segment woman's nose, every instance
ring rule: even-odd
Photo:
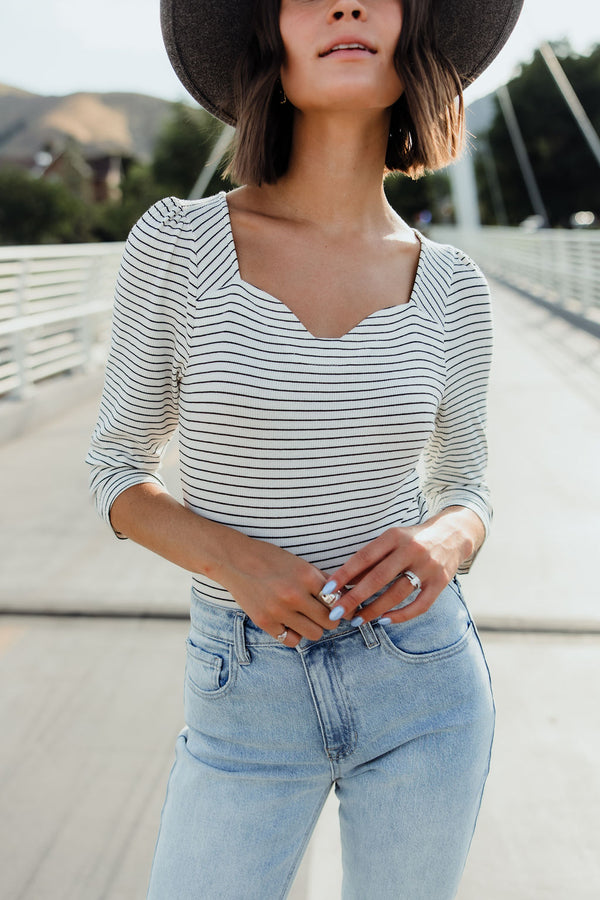
[[[347,17],[356,20],[361,20],[366,18],[366,10],[364,4],[355,0],[339,0],[331,5],[329,16],[331,20],[340,20]]]

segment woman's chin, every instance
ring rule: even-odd
[[[371,83],[357,84],[349,84],[332,85],[327,91],[322,90],[309,92],[305,95],[298,97],[288,94],[288,98],[295,107],[304,113],[315,112],[354,112],[358,114],[365,112],[387,111],[398,100],[402,93],[402,89],[397,87],[393,90],[382,90],[380,85],[375,85]]]
[[[395,103],[399,95],[386,98],[384,97],[375,99],[372,92],[362,92],[344,93],[340,92],[325,98],[321,98],[316,103],[314,97],[307,103],[296,103],[292,104],[303,114],[321,114],[352,113],[358,116],[365,114],[371,117],[375,114],[389,112],[389,108]]]

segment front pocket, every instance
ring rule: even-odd
[[[417,653],[404,651],[393,642],[390,636],[389,632],[391,628],[397,628],[398,626],[379,626],[383,634],[379,631],[379,635],[383,649],[404,660],[412,663],[427,662],[431,662],[451,656],[461,651],[469,642],[473,634],[473,627],[471,622],[462,637],[458,639],[455,643],[443,648],[436,650]]]
[[[467,608],[453,586],[449,584],[441,593],[428,610],[422,614],[405,622],[382,626],[382,645],[406,658],[419,660],[431,659],[460,649],[463,639],[468,638],[471,622]]]
[[[186,684],[199,696],[213,695],[224,692],[231,684],[235,668],[232,664],[232,648],[230,644],[213,640],[209,638],[210,646],[202,647],[189,636],[186,640],[187,653],[186,668]]]

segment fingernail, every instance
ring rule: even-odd
[[[344,606],[337,606],[329,613],[329,619],[332,621],[336,621],[340,619],[344,615],[345,611]]]
[[[388,617],[382,617],[377,620],[377,623],[383,625],[390,625],[392,620]]]
[[[352,619],[350,624],[355,627],[357,627],[362,624],[363,624],[363,619],[361,615],[357,616]]]
[[[337,589],[337,585],[335,580],[329,580],[323,587],[321,590],[321,594],[328,594],[332,593]]]

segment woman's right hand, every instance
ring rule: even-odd
[[[329,577],[313,565],[285,550],[267,542],[248,538],[251,542],[233,556],[218,580],[231,594],[256,625],[275,638],[287,630],[287,637],[281,642],[290,647],[295,647],[303,636],[313,641],[321,638],[325,630],[333,630],[338,625],[329,621],[329,609],[316,598]]]
[[[227,589],[254,623],[275,638],[287,630],[286,646],[295,647],[302,637],[318,641],[325,629],[330,630],[338,626],[329,620],[329,609],[316,598],[328,579],[318,568],[289,552],[270,543],[252,538],[234,529],[198,515],[173,498],[165,489],[153,484],[132,485],[118,495],[111,507],[111,522],[116,532],[131,538],[156,553],[191,572],[204,574]]]

